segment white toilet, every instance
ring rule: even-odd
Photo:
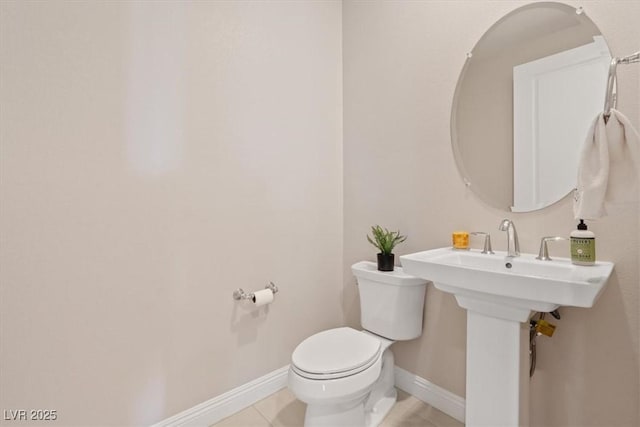
[[[297,398],[307,404],[304,427],[324,426],[376,427],[396,402],[396,391],[394,385],[394,357],[389,347],[394,341],[415,339],[421,335],[426,281],[405,274],[399,266],[392,272],[377,271],[377,264],[370,262],[358,262],[351,267],[358,283],[361,307],[361,322],[364,330],[360,331],[347,327],[326,330],[311,336],[298,345],[293,352],[288,377],[288,387]]]

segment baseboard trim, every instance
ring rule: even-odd
[[[263,376],[186,410],[162,421],[151,427],[205,427],[210,426],[227,417],[248,407],[287,386],[288,365]]]
[[[195,406],[153,425],[152,427],[207,427],[250,406],[287,386],[288,365]],[[395,366],[395,386],[463,423],[465,418],[465,399],[450,392],[410,372]]]
[[[465,422],[465,399],[414,374],[396,366],[394,370],[395,372],[395,381],[396,387],[408,393],[463,423]]]

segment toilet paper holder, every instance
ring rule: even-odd
[[[233,293],[233,299],[236,300],[247,300],[245,299],[253,300],[254,298],[254,294],[253,292],[249,293],[247,293],[241,288],[237,288]],[[278,292],[278,288],[273,282],[269,282],[269,284],[265,286],[264,290],[265,289],[268,289],[272,291],[274,295]]]

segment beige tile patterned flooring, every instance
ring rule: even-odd
[[[221,421],[213,426],[218,427],[302,427],[306,405],[294,397],[286,388]],[[440,411],[404,392],[399,390],[397,402],[379,427],[463,427],[463,424]]]

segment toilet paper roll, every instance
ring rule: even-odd
[[[252,300],[255,306],[261,306],[272,303],[274,299],[274,293],[269,289],[263,289],[265,290],[255,291]]]

